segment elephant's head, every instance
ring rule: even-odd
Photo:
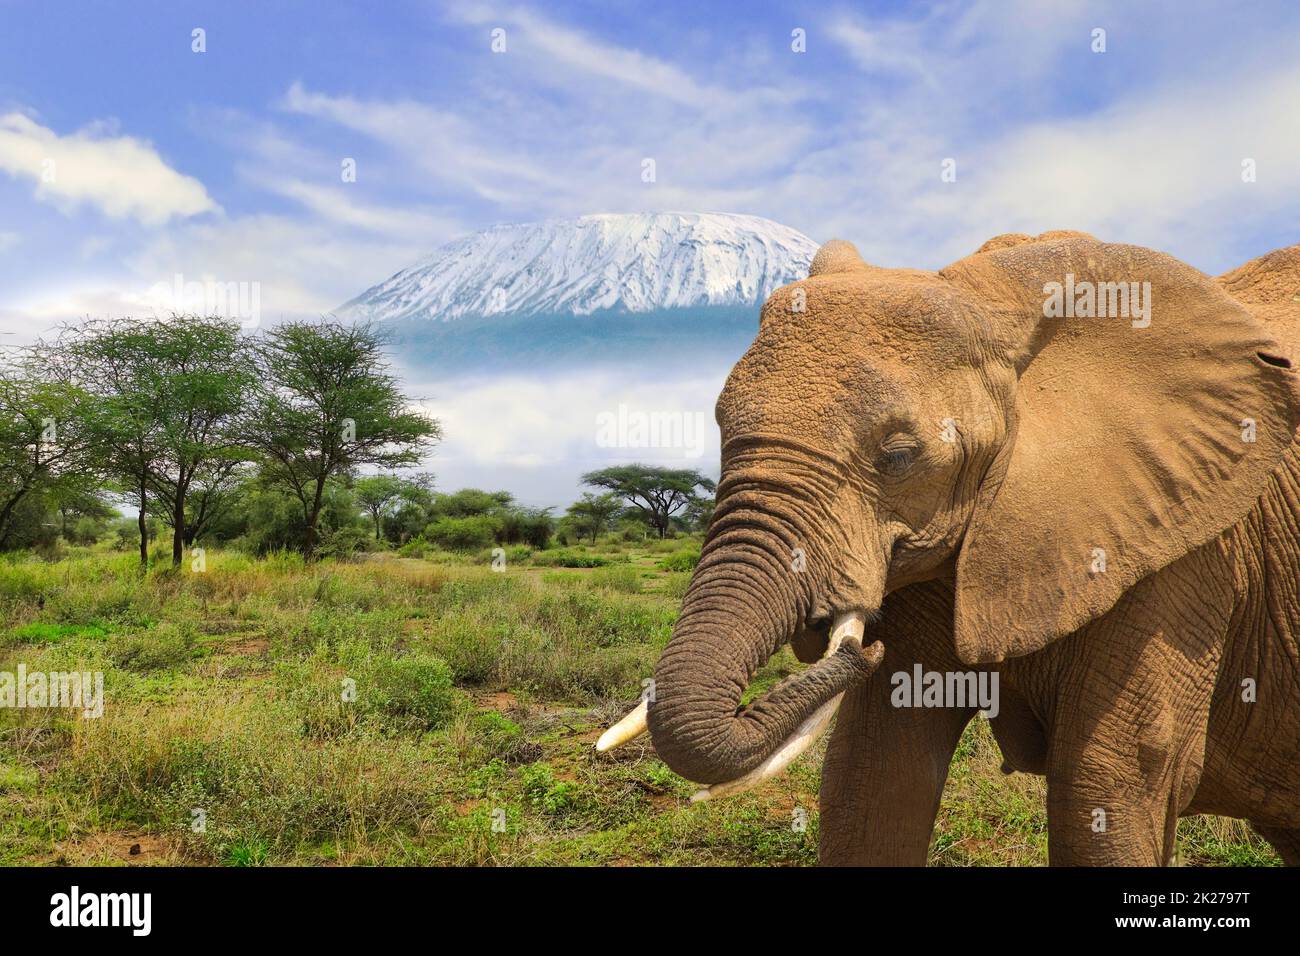
[[[758,338],[732,372],[716,407],[723,445],[716,511],[672,639],[659,661],[647,721],[657,753],[682,776],[711,785],[746,777],[766,765],[880,659],[850,636],[814,665],[744,708],[737,706],[756,670],[787,641],[805,662],[827,651],[832,621],[871,617],[888,591],[945,574],[956,579],[954,642],[960,659],[975,664],[1030,653],[1109,610],[1127,588],[1243,518],[1292,440],[1298,413],[1290,364],[1251,315],[1202,273],[1149,249],[1101,243],[1081,233],[1049,233],[1039,237],[1003,236],[939,273],[871,267],[845,242],[833,241],[818,251],[808,279],[780,289],[764,304]]]

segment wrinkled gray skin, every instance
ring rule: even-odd
[[[994,729],[1008,769],[1047,775],[1050,858],[1054,864],[1156,864],[1170,860],[1178,815],[1208,811],[1251,819],[1289,863],[1300,862],[1300,658],[1294,634],[1300,617],[1300,467],[1292,440],[1300,413],[1291,365],[1300,322],[1286,277],[1300,275],[1300,247],[1278,251],[1216,282],[1166,256],[1073,233],[1003,237],[939,273],[869,268],[845,242],[822,247],[808,280],[776,291],[765,306],[758,338],[730,375],[716,408],[724,446],[717,509],[672,639],[656,667],[649,726],[655,748],[674,771],[703,784],[732,780],[755,768],[821,703],[846,692],[824,767],[820,853],[825,864],[923,864],[950,758],[974,707],[898,708],[890,704],[891,674],[910,670],[999,671],[1002,694]],[[1069,273],[1078,281],[1150,281],[1153,321],[1044,319],[1043,289]],[[755,671],[786,642],[805,661],[819,660],[832,616],[853,609],[872,616],[863,642],[883,641],[886,659],[874,674],[854,641],[742,709],[738,704]],[[1241,700],[1244,680],[1258,688],[1256,701]],[[1242,440],[1243,418],[1258,428],[1251,442]]]

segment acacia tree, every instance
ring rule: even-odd
[[[257,396],[243,432],[263,456],[262,479],[292,494],[302,507],[305,530],[301,548],[305,556],[313,559],[319,541],[318,526],[327,483],[363,465],[389,469],[417,463],[425,449],[441,435],[438,423],[421,412],[410,409],[386,363],[380,336],[372,325],[323,320],[319,322],[289,322],[264,332],[254,347],[258,383]]]
[[[68,497],[91,490],[103,479],[97,466],[99,457],[96,432],[91,424],[98,411],[94,400],[71,379],[58,347],[44,342],[6,354],[0,362],[0,548],[8,543],[16,510],[37,495],[61,495]]]
[[[381,530],[382,535],[397,544],[403,544],[411,537],[422,532],[429,523],[434,497],[435,476],[430,472],[417,472],[402,477],[399,495],[389,506]]]
[[[94,422],[105,466],[139,502],[140,555],[143,567],[148,561],[147,515],[153,510],[173,529],[172,564],[180,565],[187,540],[187,500],[197,481],[207,497],[232,477],[235,462],[247,457],[237,431],[252,383],[252,367],[236,323],[218,318],[175,315],[164,321],[129,318],[99,321],[64,330],[61,352],[81,387],[95,396],[101,409]]]
[[[407,496],[409,482],[397,476],[391,475],[374,475],[359,478],[355,481],[353,489],[359,504],[371,517],[374,527],[376,541],[381,540],[383,519],[395,506]]]
[[[117,517],[117,511],[105,498],[98,476],[92,474],[75,481],[57,482],[46,497],[49,505],[58,515],[60,534],[66,540],[71,540],[73,523],[83,518],[102,521]]]
[[[223,519],[230,511],[240,495],[246,490],[247,483],[252,473],[251,462],[243,460],[240,449],[236,446],[224,456],[208,463],[206,467],[196,473],[190,485],[185,516],[185,546],[189,547]]]
[[[706,531],[711,522],[716,503],[712,497],[700,497],[687,505],[681,516],[681,520],[685,523],[688,529],[701,532]]]
[[[252,385],[252,367],[237,323],[217,318],[175,317],[153,335],[154,375],[162,408],[162,426],[159,438],[160,453],[151,472],[151,483],[163,507],[160,515],[173,532],[172,565],[180,565],[189,536],[187,504],[191,490],[198,486],[207,506],[219,498],[237,463],[248,458],[237,429]]]
[[[583,484],[605,489],[638,510],[662,540],[665,536],[675,515],[684,509],[703,500],[696,490],[702,488],[712,494],[716,489],[715,483],[695,470],[663,468],[634,463],[590,472],[582,476]]]
[[[590,534],[591,543],[595,543],[599,535],[623,507],[618,496],[608,493],[597,495],[588,492],[567,508],[566,512],[575,522],[580,530]]]
[[[147,568],[149,537],[149,477],[151,465],[157,455],[156,436],[161,427],[160,408],[153,400],[142,377],[147,341],[130,320],[108,320],[63,328],[51,352],[54,359],[62,363],[65,371],[95,397],[97,413],[90,423],[100,454],[98,462],[119,491],[136,499],[138,510],[139,553],[141,569]]]

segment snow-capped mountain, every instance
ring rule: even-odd
[[[642,313],[706,307],[757,307],[773,289],[806,276],[817,245],[807,236],[770,220],[748,215],[670,212],[590,215],[575,219],[497,226],[454,241],[341,306],[338,313],[347,318],[385,320],[441,320],[537,314],[587,316],[597,313]]]

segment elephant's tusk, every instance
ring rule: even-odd
[[[596,743],[596,751],[603,752],[616,748],[647,732],[647,716],[648,702],[644,698],[638,705],[617,723],[606,730]]]
[[[694,794],[690,802],[701,802],[746,791],[781,773],[825,732],[845,696],[841,693],[822,705],[811,715],[759,766],[740,778],[713,785]],[[862,639],[865,628],[865,614],[855,611],[840,615],[835,621],[824,657],[828,657],[835,653],[846,638]]]

